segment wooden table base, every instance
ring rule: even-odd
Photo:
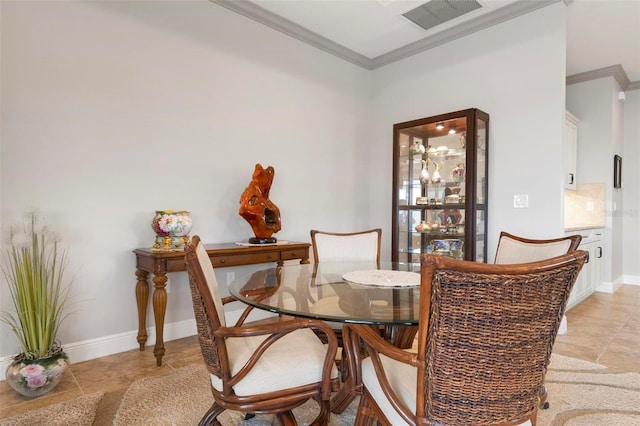
[[[331,411],[336,414],[342,413],[351,403],[356,397],[362,395],[362,382],[359,371],[356,367],[356,358],[353,351],[362,351],[362,348],[348,345],[354,341],[348,328],[344,327],[342,332],[344,345],[341,369],[341,373],[343,377],[343,384],[339,391],[334,395],[331,401]],[[400,348],[405,349],[411,348],[416,334],[418,330],[418,326],[401,325],[385,325],[383,333],[387,341]]]

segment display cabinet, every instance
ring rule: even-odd
[[[489,115],[475,108],[394,124],[393,177],[392,262],[418,263],[421,253],[432,253],[462,259],[485,262],[487,258],[488,135]]]

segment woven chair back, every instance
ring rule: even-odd
[[[217,342],[214,336],[214,330],[224,326],[224,313],[213,268],[199,236],[194,236],[189,244],[185,246],[185,259],[197,328],[199,342],[202,354],[209,371],[216,376],[221,377],[220,349],[226,350],[218,346],[225,344],[222,338]]]
[[[425,360],[426,369],[419,369],[419,379],[424,387],[425,417],[433,422],[445,424],[496,424],[534,413],[557,332],[572,287],[586,258],[586,252],[579,251],[550,260],[520,265],[495,265],[461,261],[423,254],[422,266],[421,312],[419,338],[427,341],[419,343],[419,357]]]

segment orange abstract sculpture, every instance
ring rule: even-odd
[[[273,234],[278,232],[281,228],[280,210],[273,202],[269,200],[269,194],[275,172],[274,168],[270,166],[264,169],[261,164],[256,164],[251,181],[240,197],[240,206],[239,213],[250,225],[256,237],[249,239],[249,243],[258,244],[274,243],[278,240],[272,237]]]

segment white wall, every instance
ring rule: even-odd
[[[499,232],[503,230],[533,238],[563,235],[561,142],[564,110],[565,25],[564,21],[565,5],[558,3],[374,71],[374,124],[375,167],[380,173],[373,188],[384,188],[391,199],[391,156],[392,124],[468,108],[477,107],[490,114],[489,135],[489,238],[488,259],[492,262]],[[379,211],[379,218],[389,229],[391,220],[387,201],[372,194],[371,211]],[[526,209],[513,209],[513,197],[517,194],[528,194],[530,207]]]
[[[197,2],[0,2],[2,47],[1,186],[1,225],[11,224],[30,206],[39,207],[50,222],[59,227],[70,249],[71,269],[76,271],[77,304],[60,337],[65,344],[112,338],[126,344],[109,346],[123,350],[137,347],[134,260],[131,249],[152,244],[150,223],[155,209],[190,209],[196,234],[211,242],[246,240],[251,229],[237,214],[239,196],[249,181],[255,162],[275,166],[276,175],[270,198],[281,208],[283,229],[277,238],[309,241],[309,229],[383,228],[383,259],[390,259],[392,125],[398,122],[476,106],[490,114],[490,188],[489,253],[491,261],[500,229],[533,237],[557,236],[563,232],[561,143],[564,108],[564,6],[561,2],[370,73],[204,0]],[[172,274],[164,339],[171,338],[171,325],[193,319],[185,274]],[[18,351],[5,326],[0,329],[0,357]],[[530,209],[513,210],[513,194],[529,194]],[[2,287],[2,306],[7,307],[7,292]],[[226,269],[217,276],[224,283]]]
[[[621,280],[623,273],[623,254],[626,250],[623,240],[624,236],[623,217],[627,211],[622,194],[627,193],[634,198],[631,188],[613,189],[613,158],[615,154],[623,156],[623,169],[638,163],[639,158],[624,155],[624,120],[626,105],[617,99],[621,88],[612,76],[570,85],[567,88],[567,108],[581,120],[578,129],[578,154],[577,183],[605,183],[605,217],[603,279],[604,283],[615,283]]]
[[[155,209],[187,209],[193,213],[193,232],[208,242],[246,241],[252,234],[249,225],[238,215],[239,197],[250,180],[255,163],[275,166],[276,174],[270,197],[281,209],[283,230],[274,236],[284,240],[310,241],[309,228],[344,230],[377,226],[365,212],[369,204],[368,165],[362,160],[370,117],[371,73],[208,2],[43,2],[1,2],[2,53],[1,180],[2,226],[17,222],[25,208],[36,207],[60,230],[67,245],[77,293],[71,315],[59,336],[64,344],[126,333],[127,349],[136,347],[137,322],[133,249],[152,245],[153,234],[150,225]],[[185,274],[170,274],[171,288],[165,324],[194,320]],[[18,352],[18,346],[5,325],[0,328],[0,357]],[[9,295],[2,285],[2,308],[9,307]],[[224,269],[217,278],[226,283]],[[148,325],[153,326],[153,316],[149,310]]]
[[[640,285],[640,227],[640,171],[638,166],[640,162],[640,114],[640,90],[626,91],[626,100],[624,104],[624,120],[625,126],[623,156],[623,188],[622,193],[623,201],[622,220],[623,224],[622,251],[624,283]]]

